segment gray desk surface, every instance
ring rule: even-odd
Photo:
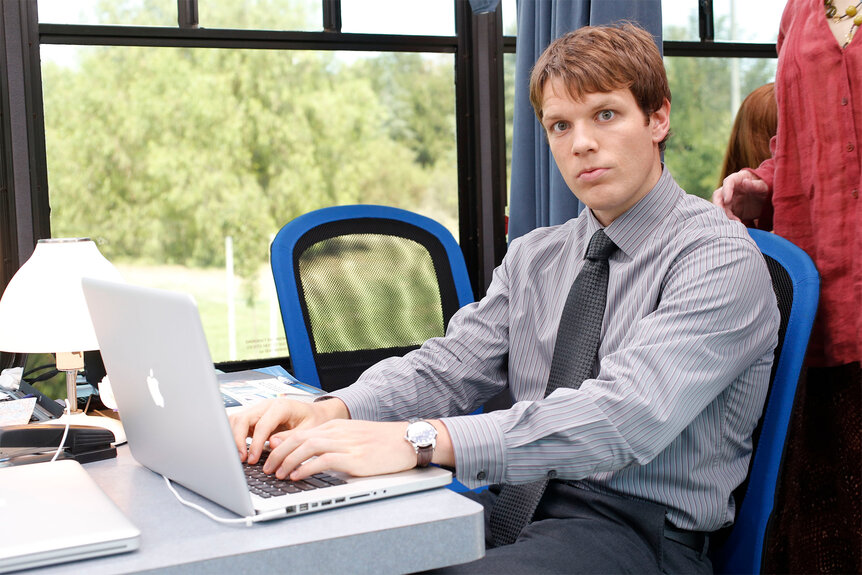
[[[89,575],[160,570],[182,573],[212,573],[245,572],[267,575],[274,573],[406,573],[470,561],[484,555],[484,530],[482,506],[444,488],[295,517],[259,523],[251,527],[220,524],[180,504],[168,490],[162,478],[139,465],[131,456],[126,446],[121,446],[117,458],[86,464],[85,469],[142,532],[140,549],[135,552],[54,566],[26,573],[85,573]],[[178,486],[181,495],[222,517],[236,517],[228,511]]]

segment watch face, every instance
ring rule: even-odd
[[[426,421],[418,421],[410,424],[407,429],[407,439],[412,443],[420,447],[427,446],[434,444],[437,434],[436,430],[431,424]]]

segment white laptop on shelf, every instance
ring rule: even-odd
[[[0,468],[0,524],[4,527],[0,542],[0,573],[8,572],[136,550],[140,544],[140,532],[95,482],[78,462],[70,459]]]
[[[187,294],[85,278],[83,288],[131,453],[139,463],[244,517],[254,516],[259,520],[295,515],[443,486],[451,482],[451,472],[434,466],[392,474],[361,478],[330,471],[322,481],[333,485],[282,495],[260,495],[250,490],[231,432],[218,382],[196,304],[191,296]]]

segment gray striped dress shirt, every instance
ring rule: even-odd
[[[607,305],[594,378],[585,380],[578,390],[561,388],[543,399],[560,317],[569,288],[581,268],[589,238],[601,226],[589,210],[560,226],[541,228],[512,242],[483,300],[460,309],[451,320],[445,337],[433,339],[404,357],[385,360],[366,371],[354,385],[330,394],[343,400],[356,420],[405,420],[411,417],[442,418],[455,446],[457,478],[470,487],[491,483],[524,483],[547,477],[576,481],[583,488],[649,501],[666,506],[670,522],[683,529],[712,531],[730,523],[734,517],[733,489],[745,479],[752,447],[751,436],[763,408],[780,318],[765,261],[742,225],[728,220],[719,209],[702,199],[684,193],[665,168],[657,185],[639,202],[604,230],[620,249],[611,257]],[[465,416],[507,386],[516,403],[509,409]]]

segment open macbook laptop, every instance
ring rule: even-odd
[[[0,525],[5,526],[0,542],[0,573],[137,550],[140,543],[140,532],[102,490],[78,462],[71,459],[0,468]]]
[[[285,481],[263,491],[247,481],[244,465],[239,460],[197,307],[192,297],[186,294],[84,278],[83,288],[131,453],[139,463],[242,516],[255,516],[259,520],[298,514],[443,486],[451,482],[451,472],[437,467],[419,468],[399,473],[363,478],[332,472],[310,482],[288,488]],[[274,496],[275,489],[297,491]]]

